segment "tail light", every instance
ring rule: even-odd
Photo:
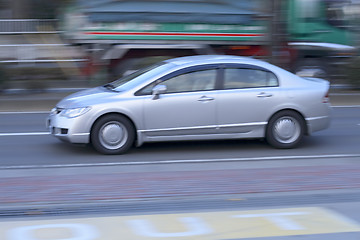
[[[323,98],[323,101],[321,102],[325,103],[329,103],[329,92],[328,90]]]

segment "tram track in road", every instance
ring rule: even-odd
[[[64,164],[33,165],[2,166],[0,166],[0,170],[23,169],[35,169],[58,168],[71,168],[94,167],[100,167],[123,166],[137,166],[142,165],[179,164],[213,163],[240,162],[271,161],[290,160],[305,160],[328,159],[360,159],[360,153],[358,154],[343,154],[321,155],[299,155],[277,156],[252,157],[242,158],[229,158],[207,159],[187,159],[169,160],[165,160],[141,161],[115,162],[93,163]]]

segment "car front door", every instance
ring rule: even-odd
[[[213,66],[212,67],[192,68],[188,69],[164,78],[157,82],[157,86],[167,90],[158,96],[150,95],[144,99],[144,121],[145,129],[143,132],[148,140],[181,139],[197,139],[202,136],[215,133],[216,127],[216,117],[217,91],[215,87],[217,78],[217,68]],[[153,88],[155,84],[148,87]]]

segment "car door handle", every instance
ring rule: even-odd
[[[274,94],[262,92],[258,94],[257,97],[262,98],[266,98],[274,96],[272,95]]]
[[[211,101],[215,100],[215,98],[204,96],[203,96],[199,98],[198,101],[203,102]]]

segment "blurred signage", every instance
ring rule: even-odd
[[[175,25],[175,24],[141,23],[89,23],[81,29],[85,31],[90,30],[110,30],[133,31],[158,31],[169,30],[167,25]],[[176,23],[176,27],[180,27],[180,30],[189,31],[264,31],[266,27],[262,26],[251,26],[233,25],[211,24],[177,24]]]
[[[237,40],[260,40],[265,38],[265,24],[251,25],[246,26],[242,25],[202,24],[196,24],[186,23],[182,24],[178,23],[151,23],[147,24],[139,23],[100,23],[96,24],[88,24],[79,29],[82,37],[88,39],[117,39],[162,40],[228,40],[232,41]]]

